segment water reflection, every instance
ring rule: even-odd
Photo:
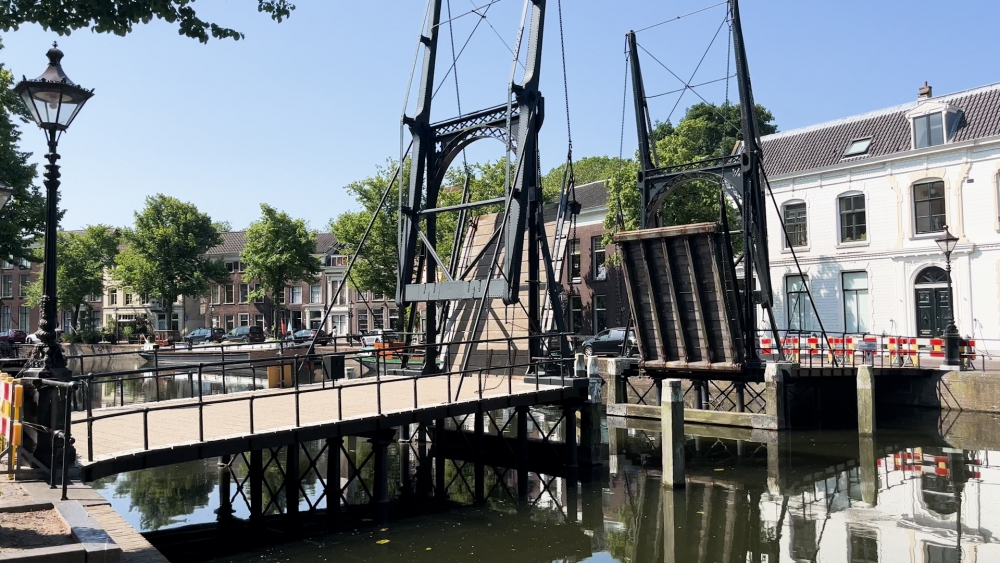
[[[963,414],[963,421],[944,432],[937,424],[918,432],[911,425],[902,431],[882,430],[873,438],[847,432],[755,433],[689,426],[687,487],[673,492],[662,487],[660,477],[660,435],[655,425],[612,418],[604,438],[608,448],[606,469],[595,482],[573,484],[561,478],[529,473],[528,500],[518,499],[517,473],[514,469],[487,467],[483,475],[486,502],[475,504],[475,464],[449,459],[443,467],[449,501],[465,507],[393,521],[387,528],[351,526],[350,530],[224,557],[218,561],[276,560],[298,562],[332,558],[363,561],[568,561],[773,563],[777,562],[934,563],[1000,561],[1000,543],[992,531],[1000,528],[1000,469],[990,462],[1000,456],[993,418]],[[121,475],[96,484],[132,525],[147,531],[248,516],[237,482],[246,477],[245,459],[235,459],[230,474],[211,460]],[[365,440],[347,438],[340,461],[347,502],[364,504],[372,486],[371,445]],[[389,447],[390,497],[400,502],[420,497],[420,454],[410,444]],[[271,468],[263,502],[274,512],[283,510],[285,499],[277,471]],[[319,442],[307,444],[299,462],[304,472],[314,458],[319,475],[327,473]],[[307,474],[300,509],[315,501],[325,507],[316,473]],[[547,432],[557,417],[539,413],[534,433]],[[361,481],[347,481],[352,466],[360,466]],[[506,413],[498,412],[492,434],[503,428]],[[184,554],[183,560],[196,559],[198,554]]]

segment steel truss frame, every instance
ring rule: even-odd
[[[479,303],[473,330],[477,330],[485,299],[501,297],[507,306],[520,302],[521,271],[526,235],[528,271],[527,276],[529,332],[542,333],[543,321],[539,294],[541,281],[539,258],[544,256],[549,292],[554,292],[559,284],[555,280],[544,227],[537,137],[544,118],[544,100],[539,90],[545,7],[546,0],[526,0],[519,38],[523,36],[525,21],[530,23],[523,77],[520,83],[510,82],[507,103],[436,123],[430,122],[442,0],[429,0],[427,26],[419,40],[423,50],[421,78],[415,113],[402,119],[413,137],[408,190],[400,190],[399,217],[399,255],[396,303],[402,308],[417,302],[425,302],[426,339],[431,345],[439,342],[440,325],[438,302],[445,302],[441,311],[447,317],[447,302],[475,298]],[[471,202],[465,192],[459,205],[438,207],[438,198],[449,164],[472,142],[486,138],[498,139],[517,154],[515,172],[503,198]],[[503,240],[503,262],[499,277],[494,276],[495,264],[489,265],[487,275],[465,279],[472,267],[459,277],[455,260],[465,229],[466,209],[500,203],[505,206],[500,236]],[[437,213],[459,210],[460,218],[449,265],[437,252]],[[423,373],[437,372],[438,346],[429,346],[424,358]],[[566,332],[559,299],[550,299],[558,333]],[[542,341],[529,338],[529,357],[542,357]],[[560,350],[569,353],[568,341],[562,335]]]
[[[631,31],[627,35],[629,62],[631,71],[639,157],[641,168],[638,177],[638,186],[641,196],[641,229],[657,226],[664,199],[677,188],[693,180],[708,179],[720,183],[720,203],[726,192],[735,200],[742,219],[743,256],[734,259],[733,268],[742,260],[745,279],[743,290],[738,290],[739,310],[735,312],[740,320],[745,353],[744,366],[757,369],[758,358],[756,333],[758,304],[766,312],[771,327],[775,327],[766,233],[766,212],[764,192],[762,156],[746,53],[743,39],[738,0],[728,0],[732,23],[733,45],[741,113],[742,149],[739,153],[671,167],[659,167],[650,139],[652,121],[648,108],[635,34]],[[727,231],[726,239],[733,256],[723,204],[720,210],[720,220]]]

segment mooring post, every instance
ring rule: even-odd
[[[786,480],[790,467],[791,438],[789,432],[774,432],[766,444],[767,452],[767,488],[769,493],[776,497],[782,495],[786,489]]]
[[[774,420],[774,430],[781,430],[791,427],[788,418],[787,390],[788,380],[792,372],[797,366],[791,363],[783,362],[770,362],[766,364],[764,377],[765,381],[765,414]]]
[[[736,406],[737,412],[741,413],[745,412],[745,382],[735,382],[736,400]]]
[[[574,377],[581,378],[588,377],[587,358],[586,354],[576,354],[574,358]]]
[[[666,393],[661,402],[662,468],[662,485],[667,488],[679,488],[685,486],[685,450],[684,427],[684,407],[682,381],[678,379],[668,379],[663,381]]]
[[[255,449],[250,451],[250,462],[248,470],[248,476],[250,488],[250,519],[252,524],[259,524],[263,516],[263,474],[262,449]]]
[[[446,461],[444,456],[443,443],[443,438],[445,426],[445,419],[441,418],[436,420],[432,446],[434,457],[435,495],[439,500],[443,500],[447,498],[445,475],[445,469]]]
[[[285,488],[286,508],[286,514],[290,516],[296,516],[299,511],[299,491],[300,487],[299,454],[299,442],[294,442],[286,446]]]
[[[701,411],[704,407],[703,396],[701,386],[702,386],[702,382],[698,380],[693,380],[691,384],[694,395],[694,408]]]
[[[872,367],[867,365],[862,365],[857,367],[856,383],[857,391],[858,425],[859,434],[872,436],[875,430],[874,376]]]
[[[476,411],[474,421],[474,445],[475,451],[474,455],[475,463],[474,471],[475,471],[474,497],[476,502],[483,502],[485,499],[485,470],[483,461],[484,453],[484,413],[480,410]]]
[[[528,480],[527,471],[528,449],[528,427],[529,407],[525,406],[516,406],[517,424],[517,484],[519,501],[522,503],[528,498]]]
[[[325,485],[325,493],[327,517],[335,522],[339,517],[341,496],[341,456],[343,441],[343,436],[334,436],[326,440],[327,452],[328,456],[327,461],[327,473]]]

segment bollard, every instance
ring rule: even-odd
[[[661,406],[662,454],[662,485],[667,488],[679,488],[685,486],[685,449],[684,426],[684,407],[682,381],[678,379],[663,379],[664,394],[662,398]]]

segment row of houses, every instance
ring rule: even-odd
[[[1000,338],[1000,153],[1000,83],[934,98],[930,86],[921,87],[916,101],[860,115],[771,135],[762,138],[765,165],[774,199],[767,218],[776,319],[780,329],[927,336],[941,334],[953,309],[960,333],[982,339]],[[606,260],[616,250],[602,243],[608,196],[603,181],[575,188],[581,211],[572,226],[561,271],[567,327],[576,334],[587,335],[627,323],[629,313],[623,277]],[[273,306],[270,297],[251,303],[254,280],[245,279],[239,256],[245,244],[245,232],[227,232],[209,255],[225,262],[231,273],[230,283],[213,287],[207,296],[181,298],[168,313],[155,302],[109,283],[103,295],[92,297],[88,319],[95,328],[112,320],[127,321],[146,314],[158,328],[185,332],[202,327],[269,326]],[[318,234],[316,252],[324,267],[316,283],[293,285],[277,296],[286,329],[322,328],[335,335],[396,327],[400,315],[390,296],[347,290],[331,303],[344,278],[348,257],[340,253],[332,233]],[[24,285],[37,277],[37,264],[3,264],[0,282],[0,329],[37,326],[37,312],[24,305]],[[936,242],[946,228],[960,239],[952,257],[952,292],[947,289],[946,261]],[[323,313],[329,306],[332,313],[323,324]],[[62,326],[68,325],[68,313],[62,313]]]

